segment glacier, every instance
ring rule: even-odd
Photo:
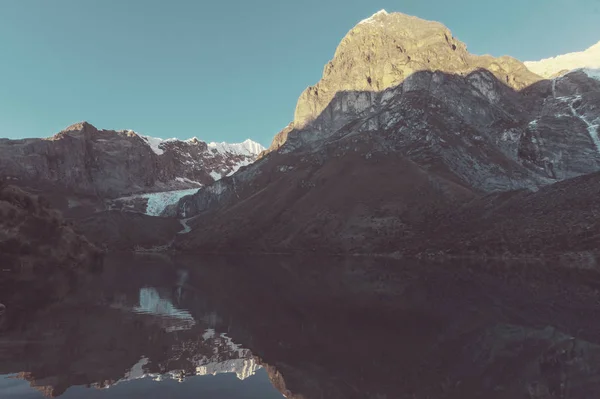
[[[147,205],[144,214],[151,216],[160,216],[166,207],[177,203],[183,196],[191,195],[197,192],[200,187],[196,188],[150,193],[132,195],[132,196],[118,198],[114,201],[128,201],[138,199],[147,199]]]

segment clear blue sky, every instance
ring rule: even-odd
[[[360,20],[383,8],[443,22],[475,54],[511,55],[523,60],[532,60],[587,48],[600,40],[600,0],[507,0],[496,2],[477,0],[218,0],[0,0],[0,137],[48,137],[74,122],[86,120],[102,129],[133,129],[148,136],[188,138],[194,136],[210,141],[240,141],[250,137],[267,146],[274,134],[291,121],[296,101],[303,89],[317,82],[341,38]]]

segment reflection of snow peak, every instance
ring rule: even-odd
[[[260,367],[255,361],[253,357],[249,359],[232,359],[217,363],[211,363],[197,367],[196,370],[196,375],[214,375],[224,373],[235,373],[238,379],[243,380],[255,374],[255,373]]]
[[[179,351],[175,351],[176,358],[183,356],[195,365],[195,375],[200,376],[215,375],[225,373],[235,373],[238,379],[244,380],[254,375],[262,366],[257,364],[250,350],[246,349],[235,343],[225,333],[217,334],[214,329],[206,329],[199,340],[180,342]],[[146,373],[143,368],[153,361],[144,356],[125,373],[124,377],[113,384],[105,388],[109,388],[121,382],[144,378],[149,378],[158,382],[168,379],[173,379],[182,382],[182,371],[177,369],[169,371],[163,374],[155,373]],[[143,289],[144,294],[140,293],[140,303],[144,303],[147,313],[167,313],[180,315],[180,311],[173,312],[173,305],[158,297],[158,293],[153,289]]]
[[[232,339],[223,333],[217,335],[214,329],[209,328],[202,334],[202,339],[211,346],[213,346],[214,354],[212,357],[203,357],[199,362],[196,368],[196,375],[214,375],[222,373],[235,373],[241,381],[255,374],[256,371],[262,367],[255,362],[250,350],[242,348],[239,344],[234,343]],[[219,353],[220,347],[225,353],[234,358],[223,360]]]

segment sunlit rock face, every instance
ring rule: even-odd
[[[478,68],[485,68],[492,72],[498,79],[514,89],[521,89],[539,80],[538,76],[532,73],[518,60],[508,57],[475,56],[468,53],[466,46],[452,35],[451,31],[439,22],[429,21],[403,14],[381,11],[357,25],[347,34],[338,47],[332,60],[325,66],[322,79],[315,85],[305,90],[300,97],[295,111],[294,126],[298,129],[305,127],[320,115],[337,93],[346,91],[371,92],[379,92],[398,85],[415,72],[424,71],[439,71],[456,74],[466,74]],[[343,107],[350,111],[359,112],[374,104],[371,97],[367,92],[346,98]]]

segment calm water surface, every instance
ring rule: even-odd
[[[237,398],[486,398],[589,398],[600,393],[600,322],[598,284],[593,271],[568,270],[547,264],[436,263],[332,258],[286,258],[276,257],[236,258],[126,254],[108,256],[101,271],[80,276],[58,274],[44,279],[16,275],[4,276],[0,301],[8,307],[0,322],[0,398]]]

